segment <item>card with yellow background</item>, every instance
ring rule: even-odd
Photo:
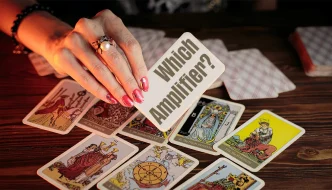
[[[220,142],[214,145],[214,149],[218,151],[223,155],[229,158],[251,171],[256,172],[258,171],[284,150],[305,133],[304,129],[294,124],[267,110],[263,110],[245,123],[236,130],[227,136]]]

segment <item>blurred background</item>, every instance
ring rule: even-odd
[[[157,28],[171,27],[188,28],[206,28],[251,25],[278,26],[287,26],[294,25],[303,26],[310,25],[314,26],[319,25],[330,25],[332,21],[331,6],[332,8],[332,1],[328,0],[108,0],[96,1],[80,0],[60,1],[40,0],[39,2],[48,5],[54,9],[56,15],[66,21],[74,25],[77,20],[81,17],[92,17],[99,11],[103,9],[110,9],[124,20],[125,24],[133,26],[153,26]],[[155,18],[150,16],[155,14]]]

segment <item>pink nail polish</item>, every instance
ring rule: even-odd
[[[139,103],[142,103],[144,101],[144,97],[140,89],[135,89],[133,92],[133,96],[135,101]]]
[[[140,87],[143,91],[147,92],[149,88],[149,83],[147,77],[141,77],[143,78],[139,81],[141,81],[140,86]]]
[[[108,101],[109,99],[109,103],[112,104],[117,104],[118,103],[116,99],[110,94],[107,94],[106,98],[107,98]]]
[[[135,104],[133,102],[128,95],[124,95],[122,98],[123,103],[128,107],[131,107]]]

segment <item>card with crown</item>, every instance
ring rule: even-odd
[[[218,155],[221,154],[213,149],[213,145],[219,141],[228,134],[233,131],[241,116],[244,111],[245,107],[243,105],[236,103],[203,95],[186,113],[176,129],[175,129],[170,138],[170,142],[182,146],[195,150],[213,155]]]
[[[253,172],[257,172],[293,143],[305,133],[304,129],[294,124],[267,110],[263,110],[252,118],[228,135],[218,143],[214,145],[214,148],[224,156]]]
[[[175,190],[200,190],[205,189],[222,190],[226,189],[237,190],[257,190],[261,189],[265,185],[264,181],[242,168],[233,163],[225,158],[219,158],[219,159],[197,174],[176,188]]]
[[[87,110],[91,105],[91,102],[96,98],[88,92],[76,82],[72,80],[64,79],[59,82],[51,91],[23,120],[24,124],[39,128],[45,130],[61,134],[67,134],[75,125],[80,118],[84,115]]]
[[[104,138],[95,134],[91,134],[80,142],[42,167],[37,172],[37,174],[50,183],[60,189],[68,189],[72,190],[85,189],[89,189],[104,177],[126,161],[138,151],[139,148],[118,137]]]

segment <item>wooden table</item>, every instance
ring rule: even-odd
[[[304,73],[299,58],[287,39],[288,35],[299,22],[302,26],[305,21],[301,20],[297,21],[292,17],[273,15],[266,14],[261,16],[251,15],[251,17],[225,14],[219,17],[208,15],[204,17],[195,15],[180,17],[175,19],[170,16],[148,16],[124,18],[124,22],[134,26],[157,27],[164,29],[169,37],[178,37],[183,31],[190,31],[197,37],[202,39],[209,38],[221,38],[229,50],[248,48],[257,48],[296,84],[296,90],[280,94],[278,98],[270,99],[237,101],[247,107],[237,126],[242,124],[262,109],[268,109],[306,129],[305,135],[298,140],[270,163],[256,174],[266,182],[265,189],[332,189],[332,159],[318,160],[313,161],[302,159],[296,155],[307,146],[317,150],[329,149],[331,154],[332,146],[332,78],[309,78]],[[14,55],[10,53],[11,43],[9,38],[2,35],[0,50],[0,125],[1,129],[0,138],[0,189],[55,189],[52,185],[45,181],[36,174],[37,169],[74,145],[90,133],[76,127],[67,135],[63,136],[28,126],[22,124],[22,118],[60,81],[53,76],[39,77],[25,55]],[[212,156],[174,145],[177,148],[199,159],[200,165],[180,182],[183,182],[216,160],[219,156]],[[206,94],[225,99],[230,100],[225,87],[220,88],[205,92]],[[307,18],[306,25],[321,24],[326,24],[328,19],[315,21],[306,13],[302,15]],[[136,145],[142,150],[148,144],[122,136],[120,136]],[[187,19],[191,19],[191,22],[183,22]],[[292,15],[290,12],[285,15]],[[203,26],[197,25],[200,22]],[[265,80],[269,80],[268,75]]]

